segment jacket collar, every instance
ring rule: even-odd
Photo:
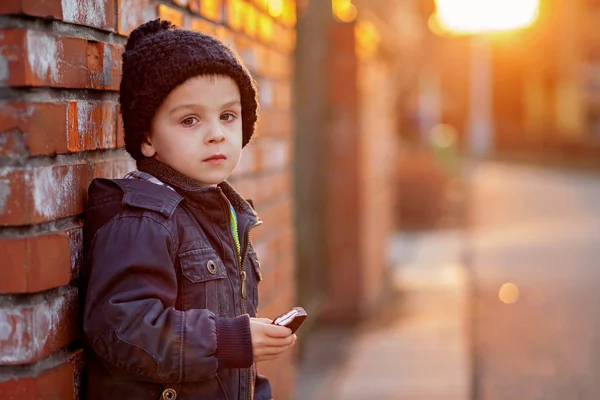
[[[181,195],[167,187],[155,184],[148,181],[135,179],[117,179],[113,180],[124,192],[122,203],[134,207],[147,209],[161,213],[170,219],[179,204],[183,199]]]

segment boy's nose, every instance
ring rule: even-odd
[[[207,142],[210,144],[215,144],[220,143],[224,141],[226,137],[222,130],[217,124],[211,126],[207,136]]]

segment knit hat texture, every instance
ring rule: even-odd
[[[120,104],[124,127],[126,149],[135,160],[142,160],[144,156],[141,151],[141,145],[150,132],[152,120],[158,108],[172,90],[190,78],[203,75],[224,75],[232,78],[240,89],[242,113],[243,147],[249,143],[254,133],[258,115],[258,104],[256,84],[240,58],[234,51],[217,39],[210,35],[194,31],[178,29],[168,21],[157,19],[141,25],[130,33],[122,59],[122,79],[120,85]]]

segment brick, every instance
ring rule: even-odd
[[[243,26],[246,7],[248,6],[247,2],[243,0],[227,0],[225,8],[225,19],[228,26],[235,31],[239,31]]]
[[[263,44],[254,39],[253,43],[254,47],[253,51],[255,59],[254,61],[255,63],[253,73],[255,77],[263,75],[266,75],[265,72],[268,68],[266,64],[268,59],[266,57],[267,47]]]
[[[243,30],[249,37],[253,38],[257,36],[258,32],[258,12],[254,5],[249,2],[245,10],[243,21]]]
[[[49,399],[73,400],[78,398],[79,388],[79,384],[78,377],[81,376],[83,369],[83,356],[81,350],[78,350],[46,369],[42,369],[41,372],[25,373],[21,373],[17,376],[13,375],[7,375],[3,376],[0,372],[0,393],[4,399]]]
[[[294,29],[289,29],[279,24],[274,24],[274,42],[277,48],[287,54],[289,54],[294,50],[296,42],[296,33]]]
[[[290,113],[286,111],[262,109],[261,112],[261,117],[257,127],[257,133],[259,137],[271,136],[272,137],[288,137],[292,135],[293,127],[293,119]]]
[[[115,148],[117,144],[117,103],[111,102],[70,101],[68,107],[68,126],[67,139],[69,152],[78,152],[86,150],[106,149]]]
[[[209,20],[217,23],[221,23],[224,18],[223,11],[224,9],[223,4],[223,0],[201,0],[199,6],[199,13],[205,18]]]
[[[19,135],[30,155],[38,155],[60,153],[64,153],[68,152],[66,138],[66,122],[67,112],[66,103],[0,102],[0,133],[6,133],[12,131],[16,131]]]
[[[265,78],[258,78],[257,81],[259,88],[259,100],[262,107],[269,109],[274,107],[275,97],[274,90],[275,90],[273,81],[269,79]]]
[[[288,78],[287,81],[293,74],[293,67],[292,62],[293,58],[288,55],[284,54],[278,52],[270,49],[267,53],[266,58],[269,60],[266,62],[267,68],[265,74],[270,76],[274,78]]]
[[[292,96],[291,85],[289,81],[284,81],[275,83],[275,99],[274,103],[276,108],[284,110],[291,109],[292,105]]]
[[[248,189],[246,191],[253,201],[256,206],[263,203],[267,199],[268,188],[264,186],[263,181],[261,181],[260,175],[249,175],[244,180],[245,184],[248,185]]]
[[[118,0],[118,33],[124,35],[129,35],[131,31],[141,24],[157,18],[157,9],[152,0]]]
[[[250,174],[256,172],[256,168],[257,164],[256,159],[258,155],[255,146],[250,145],[244,148],[240,161],[234,171],[234,176],[242,176]]]
[[[161,3],[158,7],[158,15],[161,19],[168,20],[178,27],[184,27],[183,18],[183,13],[177,9],[167,6]]]
[[[79,214],[83,211],[83,207],[86,197],[88,182],[88,166],[82,163],[64,165],[17,168],[7,167],[0,169],[0,225],[25,225],[49,221]]]
[[[0,131],[0,158],[16,157],[24,155],[27,153],[23,139],[23,135],[19,132],[15,131]]]
[[[16,86],[45,86],[68,87],[85,87],[87,79],[86,62],[85,58],[87,41],[82,39],[63,37],[57,37],[41,32],[20,30],[17,34],[23,35],[26,45],[26,57],[21,58],[21,67],[25,72],[24,80],[9,80],[10,84]]]
[[[291,189],[290,181],[291,181],[290,173],[286,171],[279,171],[266,175],[259,179],[263,180],[259,186],[265,189],[261,191],[261,201],[268,201],[273,198],[280,197],[290,193]]]
[[[184,19],[184,24],[185,28],[191,30],[210,34],[215,36],[216,32],[216,28],[214,24],[201,18],[193,17],[188,17]]]
[[[27,244],[27,240],[17,239],[2,239],[0,242],[0,257],[3,261],[3,275],[0,281],[0,293],[6,293],[13,290],[17,293],[26,291],[27,285],[27,275],[24,267],[28,264]],[[18,270],[11,269],[18,265]]]
[[[16,365],[29,364],[40,360],[75,341],[78,335],[78,297],[76,288],[72,287],[63,289],[59,292],[39,298],[31,304],[6,306],[0,307],[0,324],[3,333],[0,337],[0,365]]]
[[[273,39],[274,33],[274,27],[275,23],[273,19],[267,14],[263,12],[259,12],[257,18],[257,30],[258,38],[264,42],[269,43]]]
[[[68,88],[90,88],[97,89],[118,90],[120,79],[120,57],[123,47],[105,43],[88,42],[84,39],[62,36],[56,36],[43,32],[19,29],[6,29],[0,31],[0,62],[4,61],[8,67],[6,72],[0,78],[0,84],[12,86],[48,86]]]
[[[288,28],[294,28],[296,24],[296,6],[295,1],[285,0],[283,4],[282,20]]]
[[[260,203],[255,204],[259,215],[267,228],[271,234],[280,227],[290,223],[292,212],[292,203],[288,195],[278,198],[276,202],[270,201],[266,204]]]
[[[22,14],[40,17],[46,17],[50,16],[58,19],[62,19],[62,6],[60,0],[48,0],[41,2],[37,0],[11,0],[9,1],[4,1],[0,2],[0,14]]]
[[[135,161],[130,157],[123,157],[125,158],[111,159],[94,162],[92,170],[92,178],[121,178],[129,172],[136,168]]]
[[[116,148],[117,142],[117,102],[94,102],[79,100],[75,101],[54,103],[20,102],[0,102],[0,135],[14,132],[18,133],[18,138],[31,155],[63,154],[88,150]],[[3,147],[10,147],[11,143],[7,140],[5,144],[0,138],[0,155],[10,152]]]
[[[260,146],[261,150],[261,165],[263,170],[276,170],[285,168],[290,164],[291,156],[291,145],[289,141],[280,139],[266,139],[262,141]]]
[[[71,23],[81,25],[90,26],[113,32],[116,28],[116,14],[115,5],[113,0],[46,0],[41,2],[36,0],[9,0],[0,3],[0,14],[22,14],[45,18],[49,17]]]
[[[105,30],[112,31],[116,31],[116,12],[114,0],[69,0],[65,1],[55,0],[49,2],[59,2],[62,6],[62,19],[66,22],[99,28]]]
[[[0,258],[5,266],[3,278],[0,282],[0,293],[28,293],[39,292],[66,285],[72,280],[72,252],[69,235],[65,232],[57,232],[51,234],[22,238],[10,238],[0,239]]]
[[[86,50],[87,60],[88,80],[87,87],[94,89],[112,90],[115,91],[119,89],[120,79],[121,58],[123,50],[122,46],[105,43],[95,42],[87,42],[87,52]]]
[[[264,68],[263,64],[265,60],[262,52],[263,48],[254,41],[240,34],[236,39],[236,49],[242,59],[247,67],[253,75],[260,75],[260,71]]]

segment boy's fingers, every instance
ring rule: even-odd
[[[271,320],[267,318],[252,318],[254,321],[266,324],[272,324],[272,320]]]
[[[263,357],[267,356],[268,357],[274,357],[280,355],[291,347],[291,345],[286,345],[288,346],[278,347],[266,347],[260,351],[260,355]]]
[[[282,338],[278,338],[268,337],[264,340],[264,346],[267,347],[285,347],[291,345],[293,342],[293,335],[290,335],[290,336]]]
[[[265,334],[270,337],[275,338],[286,338],[291,336],[292,332],[289,328],[276,325],[270,325],[267,330],[266,328],[265,330]]]

